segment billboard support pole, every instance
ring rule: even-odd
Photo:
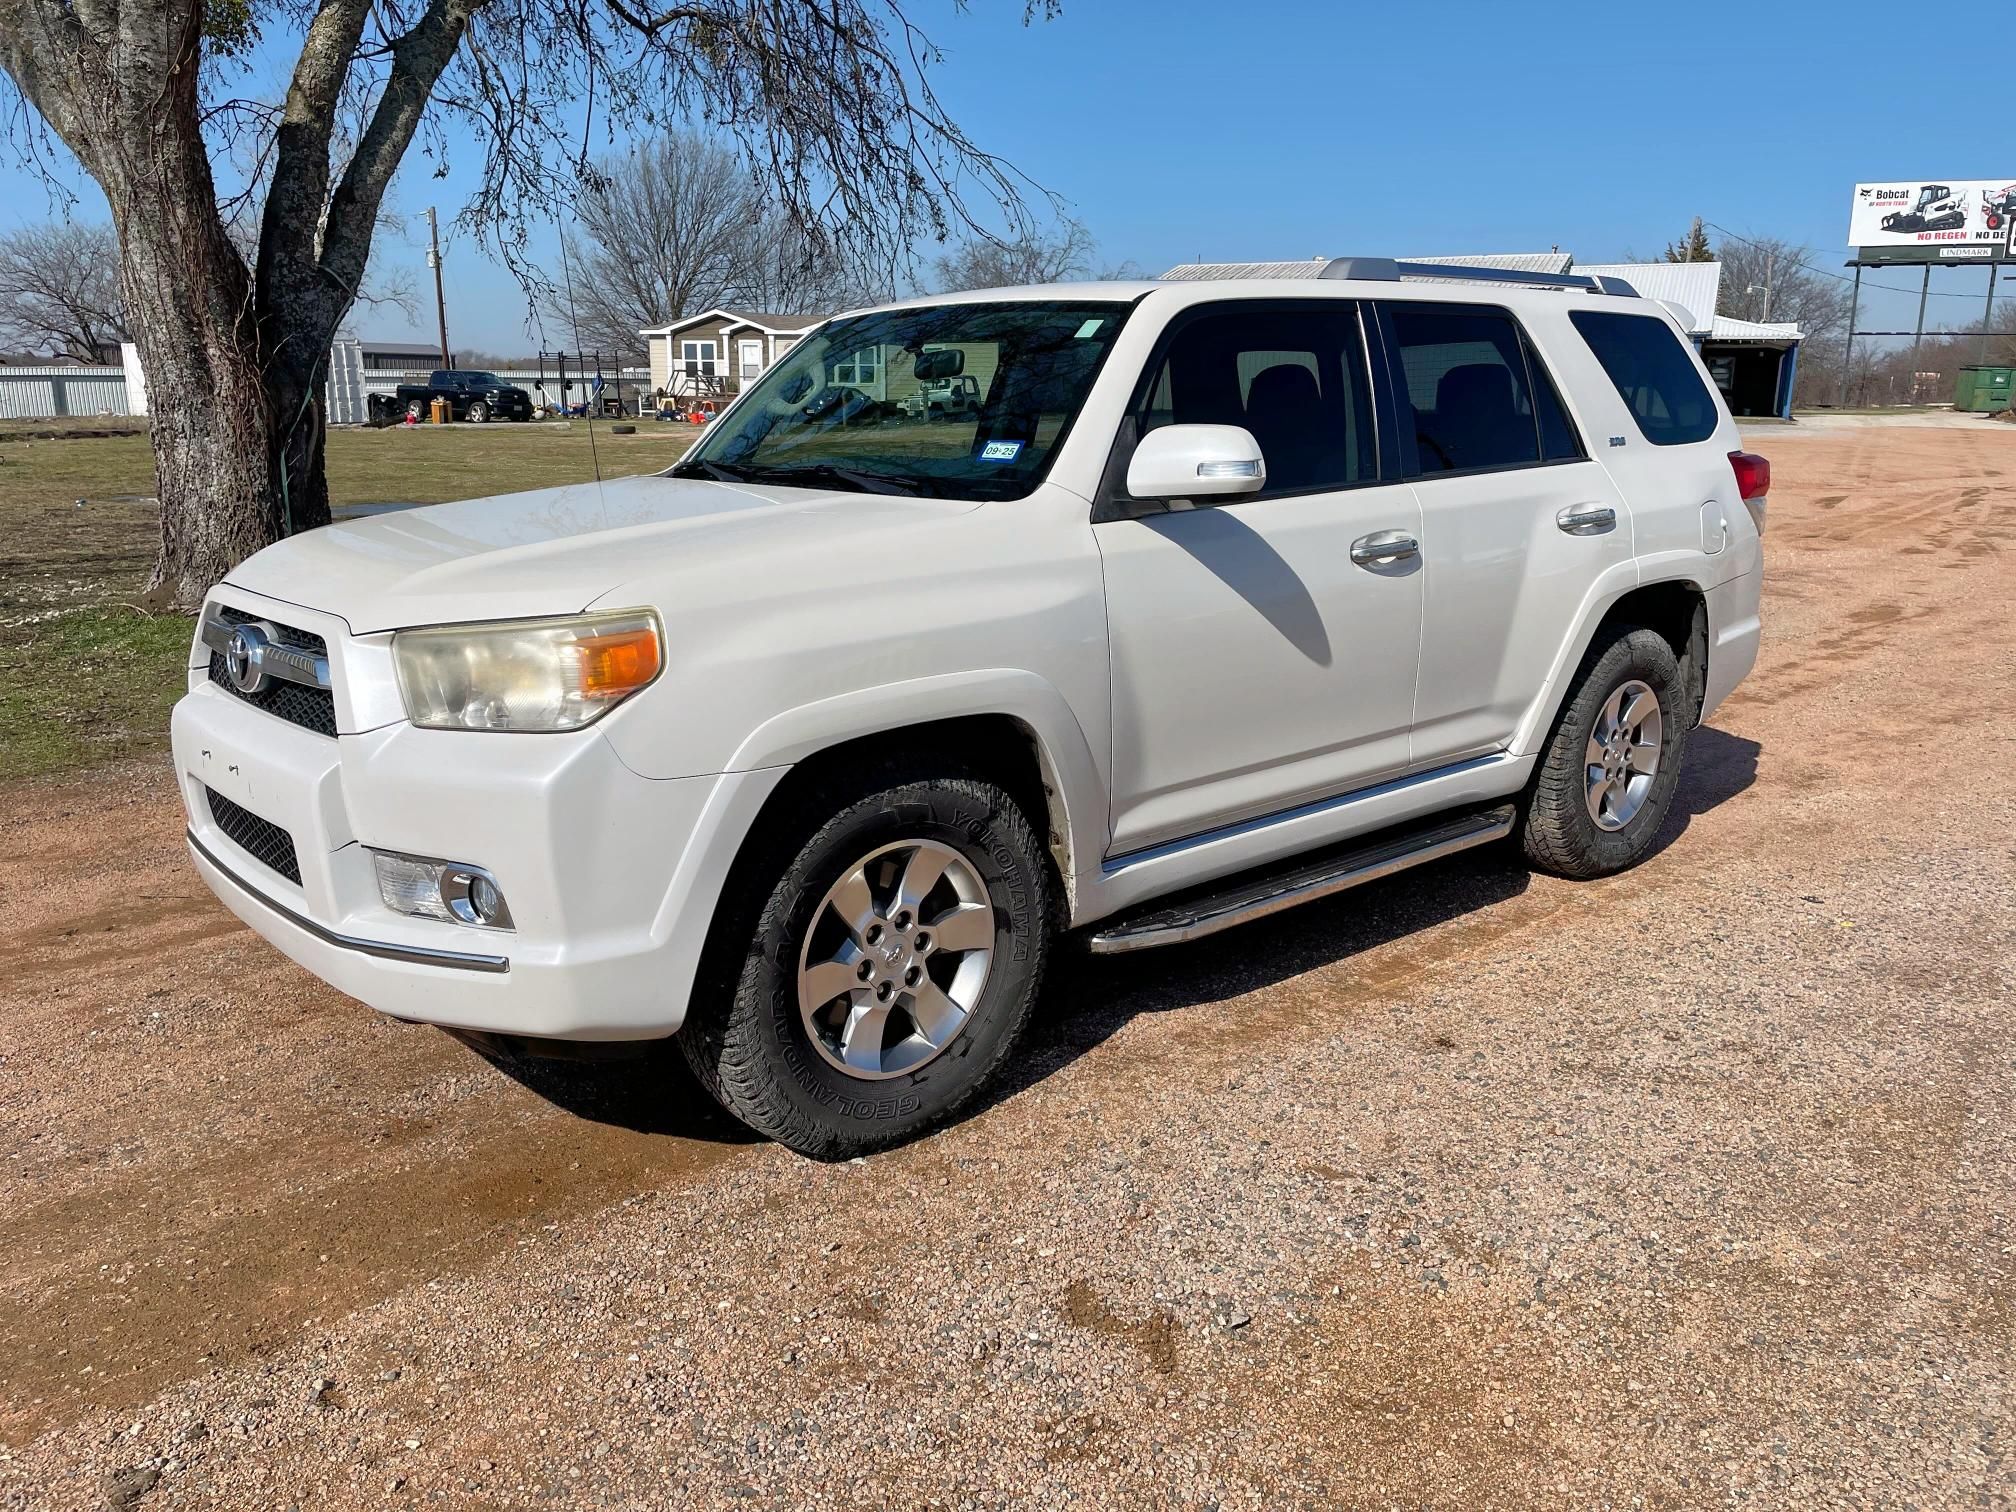
[[[1992,313],[1999,265],[1999,261],[1990,263],[1990,275],[1977,359],[1977,363],[1985,364],[1987,359],[1989,335],[1992,327]]]
[[[1918,369],[1917,364],[1924,328],[1926,309],[1929,297],[1930,270],[1932,265],[1928,262],[1924,266],[1921,288],[1921,296],[1911,352],[1910,403],[1917,403]]]
[[[1857,316],[1859,312],[1859,294],[1863,271],[1859,261],[1855,267],[1853,292],[1837,403],[1837,407],[1847,407],[1853,357],[1853,341],[1855,336]]]

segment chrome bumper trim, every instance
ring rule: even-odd
[[[249,897],[264,905],[289,923],[332,946],[379,958],[414,964],[496,974],[509,973],[507,957],[395,944],[349,936],[332,930],[256,890],[227,865],[191,831],[184,832],[191,849]]]

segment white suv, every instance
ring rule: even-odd
[[[1751,670],[1757,647],[1765,463],[1741,451],[1733,422],[1671,315],[1619,283],[1354,260],[1306,281],[1093,284],[981,292],[849,314],[818,328],[734,403],[672,472],[441,506],[320,529],[259,552],[206,605],[172,740],[197,868],[230,909],[298,962],[379,1011],[448,1028],[492,1052],[590,1052],[675,1034],[704,1083],[752,1128],[829,1157],[881,1147],[948,1115],[1009,1057],[1063,932],[1107,953],[1180,941],[1515,832],[1533,864],[1575,878],[1614,872],[1645,855],[1669,807],[1691,730]],[[970,375],[984,399],[967,414],[919,415],[913,394]]]

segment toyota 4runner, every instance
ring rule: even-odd
[[[257,553],[217,586],[203,613],[172,735],[194,863],[228,908],[300,964],[379,1011],[448,1028],[493,1053],[593,1051],[675,1035],[702,1082],[753,1129],[828,1158],[885,1146],[951,1114],[1011,1057],[1062,935],[1110,953],[1184,941],[1453,852],[1510,837],[1535,867],[1581,879],[1643,858],[1667,816],[1692,731],[1753,666],[1768,465],[1741,450],[1734,424],[1671,313],[1617,282],[1354,259],[1305,280],[1093,284],[980,292],[846,314],[812,332],[734,403],[671,472],[446,505],[314,530]],[[936,420],[908,399],[970,376],[980,402]]]

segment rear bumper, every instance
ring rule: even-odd
[[[1705,721],[1753,669],[1757,659],[1761,637],[1761,606],[1762,568],[1707,589],[1705,596],[1709,630],[1709,648],[1707,674],[1701,717]]]
[[[511,736],[416,730],[405,723],[332,738],[297,727],[200,682],[173,711],[172,745],[195,868],[231,912],[289,957],[349,996],[396,1017],[495,1035],[601,1041],[663,1037],[679,1029],[722,881],[740,841],[780,773],[759,772],[665,780],[644,779],[625,766],[598,729],[558,736]],[[516,928],[497,930],[407,916],[385,907],[378,892],[371,847],[480,865],[503,887]],[[210,791],[288,832],[298,864],[298,884],[231,839],[210,814]]]

